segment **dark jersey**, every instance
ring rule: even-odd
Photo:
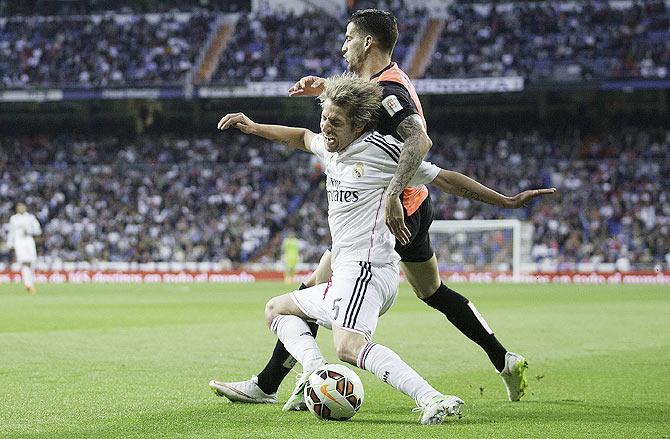
[[[398,67],[396,63],[392,63],[381,71],[371,77],[371,81],[376,81],[382,86],[383,90],[382,105],[377,126],[377,131],[385,135],[392,135],[402,142],[402,139],[397,132],[398,125],[406,118],[413,114],[419,114],[424,123],[424,129],[426,125],[421,105],[413,85],[405,73]]]
[[[391,135],[401,141],[403,140],[397,131],[398,125],[406,118],[414,114],[418,114],[416,107],[412,101],[407,90],[401,85],[394,82],[385,81],[379,83],[383,89],[383,97],[389,105],[396,105],[395,102],[397,102],[398,111],[391,114],[384,106],[380,109],[379,118],[376,130],[384,135]]]
[[[421,117],[425,130],[426,124],[421,105],[413,85],[408,77],[394,62],[370,78],[373,81],[377,81],[383,88],[382,106],[376,130],[385,135],[391,135],[399,140],[404,141],[397,132],[398,125],[410,115],[417,114]],[[410,216],[415,213],[428,196],[428,189],[424,186],[409,187],[404,190],[402,196],[402,202],[407,215]]]

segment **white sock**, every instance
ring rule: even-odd
[[[33,274],[32,269],[31,267],[26,265],[22,265],[21,270],[21,274],[23,283],[26,288],[32,288],[34,284]]]
[[[368,342],[358,355],[357,364],[359,368],[367,370],[371,372],[381,380],[394,387],[412,398],[421,406],[426,405],[432,398],[442,394],[431,386],[414,370],[408,365],[392,350],[382,345]]]
[[[302,319],[296,316],[286,315],[276,316],[272,322],[270,328],[272,332],[276,334],[289,353],[302,365],[305,372],[311,372],[320,366],[325,362],[322,354],[306,322]]]

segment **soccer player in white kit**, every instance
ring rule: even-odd
[[[33,237],[41,234],[41,227],[38,221],[34,215],[27,212],[26,204],[18,202],[16,206],[16,213],[10,217],[9,225],[8,246],[14,249],[17,263],[20,264],[22,279],[24,285],[29,294],[35,294],[36,290],[34,280],[33,268],[37,258],[36,245]]]
[[[228,114],[219,121],[219,130],[234,127],[245,133],[256,135],[313,153],[320,159],[326,174],[326,188],[328,196],[328,220],[332,238],[332,278],[330,282],[273,298],[266,304],[265,315],[267,323],[289,352],[303,367],[295,389],[285,407],[292,407],[303,398],[303,390],[310,373],[326,362],[305,320],[311,320],[332,330],[337,355],[340,360],[370,371],[380,379],[414,399],[422,413],[420,421],[424,425],[442,423],[446,416],[460,415],[461,399],[438,392],[388,347],[371,342],[379,317],[394,304],[398,289],[400,256],[394,250],[395,240],[384,220],[384,193],[395,172],[402,143],[389,136],[385,136],[370,130],[376,118],[382,91],[378,84],[345,75],[328,80],[325,91],[320,97],[322,107],[320,135],[307,129],[257,124],[241,113]],[[414,176],[412,184],[431,183],[441,169],[424,161]]]

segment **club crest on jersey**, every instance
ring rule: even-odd
[[[386,110],[390,116],[394,116],[397,113],[402,110],[402,106],[398,99],[395,95],[390,95],[382,100],[382,105]]]
[[[364,165],[361,163],[356,163],[352,172],[353,177],[358,179],[359,178],[363,177],[364,173]]]

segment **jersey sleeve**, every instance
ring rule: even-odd
[[[383,81],[379,83],[383,87],[382,106],[380,113],[380,127],[383,134],[390,134],[397,138],[397,128],[400,123],[409,116],[419,113],[407,89],[399,83],[388,81]]]
[[[312,153],[322,162],[324,161],[326,151],[325,146],[325,138],[321,132],[313,137],[309,147]]]
[[[418,186],[424,184],[428,184],[432,182],[437,176],[439,174],[440,168],[432,163],[423,161],[420,165],[411,181],[410,180],[409,186]]]

